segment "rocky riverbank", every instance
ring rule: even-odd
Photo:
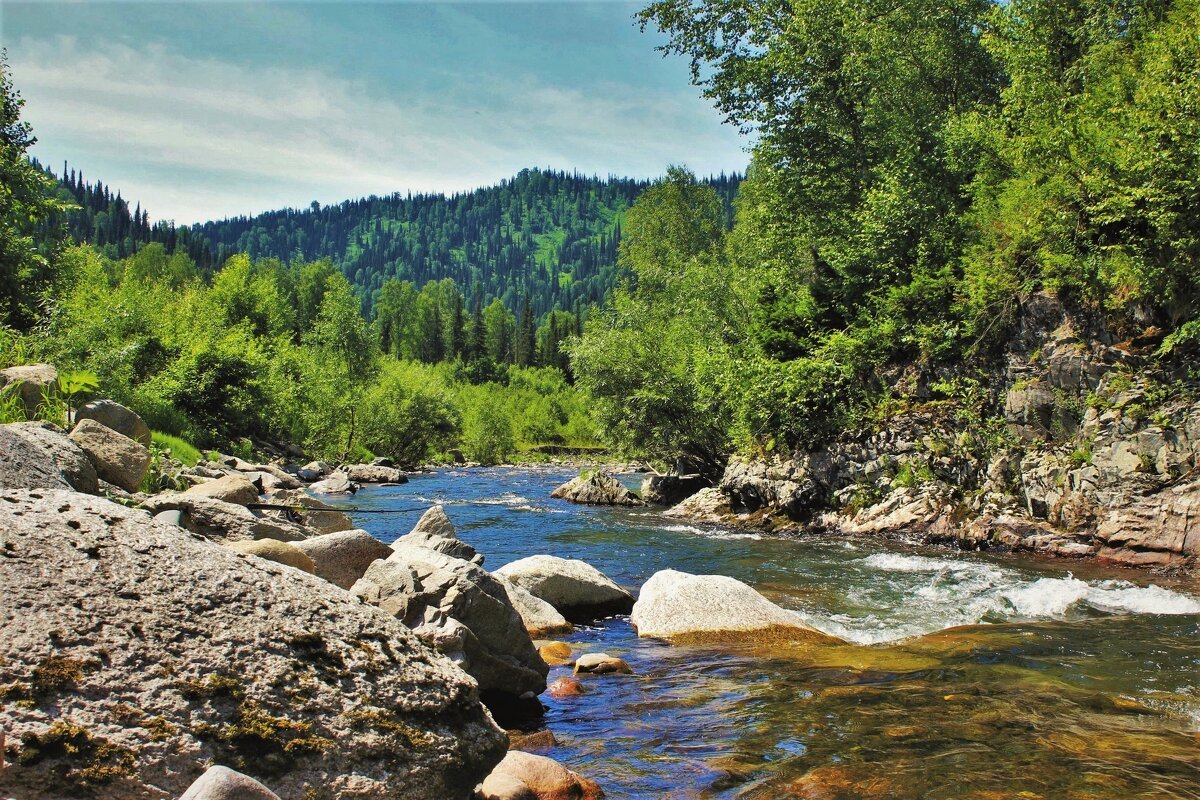
[[[872,425],[846,433],[823,446],[782,457],[731,460],[719,481],[675,506],[667,514],[684,519],[774,531],[818,530],[849,535],[876,535],[976,549],[999,548],[1096,559],[1114,564],[1159,569],[1195,569],[1200,547],[1200,386],[1186,369],[1167,370],[1152,357],[1161,335],[1151,329],[1138,337],[1117,341],[1115,336],[1065,312],[1051,296],[1033,296],[1022,314],[1023,325],[994,372],[976,377],[928,375],[915,367],[895,377],[910,397]]]

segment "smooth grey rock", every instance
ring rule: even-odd
[[[296,547],[311,558],[315,568],[315,574],[344,589],[350,589],[376,560],[387,558],[393,552],[390,547],[363,530],[353,529],[316,536],[298,543]]]
[[[716,575],[694,575],[669,569],[657,572],[643,585],[629,619],[639,636],[669,639],[679,637],[697,637],[710,638],[770,629],[788,629],[825,637],[805,622],[794,612],[784,609],[769,601],[751,587],[731,577]]]
[[[574,626],[551,605],[500,575],[494,575],[504,588],[513,607],[519,614],[526,629],[531,637],[535,638],[572,631]]]
[[[573,503],[592,505],[618,505],[639,506],[645,504],[615,478],[607,474],[597,473],[586,477],[579,476],[555,489],[550,496],[554,498],[565,499]]]
[[[309,491],[320,494],[355,494],[359,488],[357,484],[351,481],[345,472],[334,472],[329,477],[310,486]]]
[[[359,483],[381,483],[402,484],[407,482],[407,477],[403,471],[390,466],[384,466],[372,464],[355,464],[346,468],[346,472],[350,480]]]
[[[103,399],[88,402],[75,411],[74,418],[76,423],[85,419],[91,419],[136,441],[146,447],[151,445],[152,438],[150,428],[139,415],[113,400]]]
[[[468,796],[504,754],[506,738],[481,706],[476,683],[449,661],[424,645],[401,623],[314,576],[267,561],[245,557],[106,500],[68,491],[0,491],[0,581],[7,602],[0,604],[0,659],[6,684],[25,685],[44,664],[76,664],[65,683],[4,708],[4,727],[11,750],[3,781],[5,795],[26,798],[82,796],[69,777],[70,756],[22,760],[22,741],[46,734],[55,721],[71,721],[107,747],[113,774],[91,793],[109,800],[179,797],[212,763],[226,764],[270,785],[283,798],[301,798],[315,791],[332,800],[439,800]],[[247,750],[235,741],[239,718],[267,732]]]
[[[134,440],[91,419],[84,419],[78,423],[70,433],[70,437],[84,451],[95,467],[98,477],[132,493],[138,490],[151,462],[151,457],[148,449]]]
[[[97,474],[94,465],[81,448],[57,427],[49,423],[26,422],[0,426],[0,485],[12,488],[65,488],[95,495],[99,491]]]
[[[269,499],[269,504],[293,507],[287,511],[265,510],[261,514],[267,518],[296,523],[323,534],[355,529],[354,523],[346,514],[301,490],[281,490],[273,493]]]
[[[178,510],[166,510],[153,515],[154,520],[178,527],[182,527],[182,511]]]
[[[208,768],[189,788],[179,800],[281,800],[278,796],[261,783],[247,776],[223,766],[215,766]]]
[[[499,569],[494,573],[551,605],[570,622],[584,623],[606,616],[628,613],[633,608],[633,597],[594,567],[580,560],[569,560],[547,555],[536,555],[510,563]]]

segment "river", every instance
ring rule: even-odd
[[[356,524],[388,542],[408,531],[430,503],[443,503],[461,537],[485,555],[488,570],[538,552],[585,560],[633,592],[658,569],[734,576],[852,645],[800,650],[772,643],[725,648],[672,646],[636,636],[626,618],[614,618],[563,637],[584,651],[601,650],[628,660],[636,675],[591,677],[584,697],[549,699],[545,723],[560,743],[546,754],[600,783],[610,798],[1200,798],[1200,588],[1194,583],[1149,584],[1142,575],[1081,564],[815,536],[783,539],[681,524],[654,511],[580,507],[548,498],[550,490],[576,473],[559,469],[472,469],[416,475],[404,486],[365,489],[341,505],[404,513],[353,515]],[[549,679],[569,673],[568,667],[553,667]]]

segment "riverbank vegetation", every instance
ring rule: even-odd
[[[1137,3],[956,0],[952,2],[735,2],[731,0],[660,0],[640,13],[641,24],[660,28],[670,39],[664,50],[691,58],[694,80],[730,121],[756,133],[752,164],[739,196],[732,232],[717,226],[718,198],[685,170],[678,169],[644,193],[628,213],[620,258],[632,275],[605,315],[593,321],[572,354],[579,381],[598,401],[602,426],[627,448],[715,461],[732,449],[761,453],[807,447],[900,405],[918,383],[940,398],[986,385],[997,354],[1019,324],[1024,300],[1036,292],[1053,292],[1069,308],[1100,322],[1115,340],[1161,335],[1160,358],[1179,358],[1195,352],[1200,326],[1200,3],[1157,0]]]

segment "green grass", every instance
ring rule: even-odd
[[[157,431],[152,431],[152,442],[170,450],[172,457],[190,467],[196,465],[201,459],[201,453],[196,447],[182,439],[175,436]]]

